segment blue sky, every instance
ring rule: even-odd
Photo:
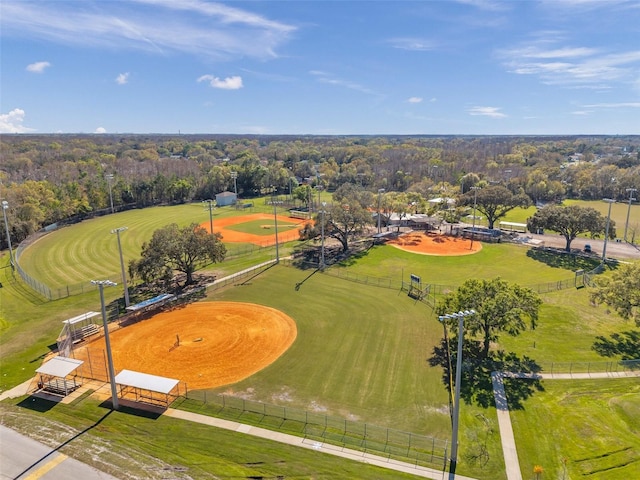
[[[640,134],[640,1],[554,0],[529,1],[463,0],[406,2],[402,1],[271,1],[218,3],[202,0],[123,0],[25,1],[3,0],[0,4],[1,32],[0,133],[200,133],[341,135],[346,134]]]

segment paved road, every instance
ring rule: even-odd
[[[116,480],[115,478],[83,463],[68,457],[64,454],[16,432],[0,424],[0,479],[29,480],[39,479],[48,480]]]
[[[607,258],[624,259],[640,259],[640,247],[626,243],[613,241],[607,241],[606,254]],[[528,238],[535,241],[540,242],[546,246],[557,248],[565,248],[566,241],[563,235],[540,235],[527,233],[519,236],[521,238]],[[600,239],[591,239],[579,237],[573,240],[570,248],[583,251],[585,244],[590,244],[592,249],[593,255],[597,258],[601,258],[604,247],[604,240]]]

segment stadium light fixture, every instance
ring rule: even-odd
[[[10,232],[8,224],[7,214],[6,212],[10,206],[6,200],[2,200],[2,208],[5,226],[6,234],[9,251],[10,265],[13,272],[15,269],[14,259],[12,250],[12,246],[10,236]]]
[[[120,236],[120,232],[126,231],[129,227],[121,227],[111,230],[111,234],[116,234],[117,236],[118,245],[120,261],[121,269],[121,273],[123,284],[124,292],[125,308],[130,307],[130,302],[128,288],[126,279],[125,268],[121,244]]]
[[[108,365],[110,386],[111,386],[112,402],[113,409],[117,410],[119,407],[118,395],[115,380],[115,373],[111,349],[105,302],[104,297],[104,286],[116,286],[117,284],[109,280],[92,280],[91,283],[98,286],[100,295],[103,324]]]
[[[460,394],[461,375],[462,363],[462,353],[464,330],[464,319],[477,313],[472,309],[439,316],[439,321],[443,323],[447,320],[452,319],[458,319],[458,339],[456,365],[455,394],[452,427],[451,455],[450,460],[450,473],[455,474],[457,463],[458,440],[459,418]]]
[[[609,204],[607,220],[606,224],[605,233],[604,243],[601,264],[605,265],[606,259],[606,253],[607,245],[609,234],[610,221],[611,213],[611,208],[612,204],[617,202],[613,199],[604,198],[603,201]]]

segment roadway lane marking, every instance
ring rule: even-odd
[[[24,478],[24,480],[36,480],[40,478],[68,458],[66,455],[59,453],[56,457],[51,460]]]

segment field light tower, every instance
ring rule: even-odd
[[[111,212],[113,215],[114,211],[114,208],[112,192],[112,185],[111,183],[114,177],[114,175],[112,174],[109,174],[105,175],[106,180],[107,179],[109,191],[110,203]]]
[[[91,283],[98,286],[100,294],[103,324],[107,357],[112,398],[112,403],[113,409],[117,410],[119,407],[118,395],[115,380],[115,373],[111,349],[106,309],[103,290],[105,286],[116,286],[117,284],[109,280],[92,280]]]
[[[385,188],[381,188],[379,189],[378,190],[378,194],[377,219],[377,233],[380,234],[381,232],[381,211],[380,213],[381,207],[381,194],[385,192]]]
[[[212,199],[208,199],[203,202],[209,204],[204,208],[208,208],[209,212],[210,220],[210,232],[213,236],[214,231],[213,228],[213,201]]]
[[[111,230],[111,234],[116,234],[117,236],[118,245],[120,260],[122,280],[123,282],[124,292],[125,308],[130,306],[129,294],[126,279],[125,269],[120,238],[120,232],[125,231],[129,228],[127,227],[120,227],[115,229]]]
[[[325,209],[327,202],[322,201],[322,212],[321,229],[321,253],[320,270],[323,270],[325,267],[325,236],[324,232],[325,216]]]
[[[608,199],[606,198],[602,200],[609,204],[608,213],[605,231],[604,246],[603,245],[602,262],[600,262],[604,265],[606,261],[606,251],[609,234],[610,221],[611,213],[611,208],[612,204],[616,202],[614,199]]]
[[[234,192],[237,199],[237,182],[238,172],[234,171],[232,171],[231,174],[231,178],[233,179],[234,183]]]
[[[627,233],[629,221],[631,205],[632,201],[636,199],[633,196],[634,192],[638,190],[634,188],[627,188],[626,191],[629,195],[629,200],[628,209],[625,226],[624,236],[624,240],[626,243],[627,239]]]
[[[452,319],[458,319],[458,339],[456,365],[455,391],[453,416],[451,449],[450,466],[450,473],[455,473],[457,462],[458,441],[460,392],[462,361],[462,351],[464,330],[464,318],[470,316],[475,315],[476,311],[472,309],[450,314],[439,316],[439,321],[443,323],[447,320]]]
[[[474,186],[470,188],[475,191],[474,192],[474,198],[473,219],[471,240],[471,244],[470,248],[471,250],[473,249],[473,245],[475,234],[476,214],[477,196],[477,192],[480,188],[481,187]]]
[[[4,220],[7,239],[8,245],[9,250],[10,264],[12,271],[15,270],[14,257],[13,257],[9,226],[8,225],[7,214],[6,212],[9,207],[8,201],[4,200],[2,202],[2,208]]]

